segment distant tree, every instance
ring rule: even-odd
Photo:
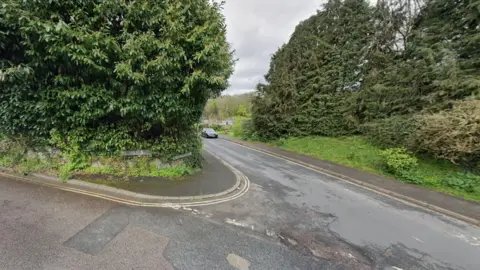
[[[237,117],[238,116],[244,117],[247,116],[247,109],[245,105],[244,104],[240,104],[236,113]]]
[[[211,115],[215,117],[216,118],[218,118],[219,113],[217,104],[215,100],[214,100],[212,104]]]
[[[214,99],[210,99],[205,107],[204,113],[204,117],[207,118],[214,117],[212,111],[213,107],[213,103],[215,103],[218,111],[218,114],[215,115],[215,118],[226,119],[235,116],[241,106],[244,107],[246,112],[245,115],[250,115],[252,105],[251,102],[253,95],[252,93],[245,93],[247,94],[233,95],[225,95]]]

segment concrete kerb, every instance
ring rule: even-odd
[[[14,173],[13,169],[0,167],[0,176],[4,176],[8,178],[30,183],[46,186],[53,188],[76,193],[104,199],[124,204],[135,206],[160,207],[203,206],[233,200],[240,197],[246,193],[250,186],[249,179],[242,173],[234,167],[211,152],[207,151],[233,172],[236,178],[235,184],[230,188],[224,191],[218,193],[193,196],[158,196],[139,193],[115,188],[107,186],[72,179],[63,184],[59,178],[38,174],[32,174],[32,176],[22,176]]]
[[[285,160],[296,164],[311,170],[327,175],[331,177],[363,188],[378,194],[386,196],[402,202],[411,205],[427,210],[439,213],[468,223],[480,227],[480,221],[451,211],[404,195],[384,189],[374,185],[360,181],[350,177],[322,168],[313,165],[291,158],[249,145],[233,140],[226,138],[221,138],[225,140],[261,153],[269,155],[273,157]]]

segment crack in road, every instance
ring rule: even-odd
[[[470,264],[477,259],[475,247],[467,244],[474,242],[474,238],[466,238],[457,233],[453,236],[444,233],[448,227],[464,231],[463,235],[480,235],[480,231],[449,221],[445,221],[440,217],[365,191],[332,180],[325,176],[290,163],[221,140],[205,143],[206,148],[228,161],[248,176],[251,182],[250,191],[239,200],[206,208],[208,212],[213,213],[213,219],[223,220],[229,218],[247,224],[249,228],[254,225],[255,231],[247,230],[251,234],[261,234],[291,249],[312,257],[333,262],[343,268],[354,269],[381,269],[395,267],[406,269],[442,269],[469,268],[460,266]],[[451,265],[443,262],[450,253],[437,244],[440,238],[446,246],[454,244],[467,255],[448,257],[456,262]],[[422,243],[411,237],[413,231],[417,236],[421,235]],[[414,248],[426,248],[436,256],[420,251]],[[469,259],[468,263],[464,260],[462,256]],[[464,232],[468,230],[470,234]]]

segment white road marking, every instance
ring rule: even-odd
[[[455,234],[451,234],[455,237],[461,239],[465,241],[469,244],[473,246],[480,246],[480,242],[477,237],[465,235],[461,233],[457,233]]]
[[[424,243],[423,241],[418,238],[417,238],[413,236],[412,237],[419,242]]]
[[[226,258],[230,265],[240,270],[248,270],[250,265],[250,262],[247,260],[235,254],[231,253],[227,255],[227,258]]]
[[[449,210],[447,210],[437,207],[439,209],[445,210],[445,212],[438,210],[433,210],[430,208],[417,203],[406,200],[385,192],[380,191],[352,181],[346,180],[325,171],[320,170],[315,168],[311,166],[305,165],[302,161],[288,159],[281,156],[272,154],[265,150],[261,150],[232,141],[224,139],[224,141],[228,142],[247,149],[282,160],[290,164],[297,165],[310,170],[333,178],[349,184],[381,195],[395,200],[403,203],[407,205],[422,209],[432,213],[439,213],[447,217],[452,218],[459,222],[471,224],[472,223],[476,224],[479,222],[477,220],[464,216],[461,218],[458,217],[462,215],[455,217],[445,213]]]
[[[251,228],[253,232],[254,228],[254,227],[255,226],[251,225],[237,221],[234,219],[226,218],[225,221],[228,225],[229,224],[245,228]]]

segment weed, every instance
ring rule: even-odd
[[[111,158],[104,158],[98,161],[102,165],[93,166],[89,166],[82,171],[89,174],[107,174],[121,176],[145,176],[169,178],[169,179],[189,175],[196,171],[191,167],[184,164],[179,164],[164,168],[157,168],[155,161],[150,158],[134,158],[126,160]]]
[[[446,186],[453,188],[457,190],[461,190],[470,193],[475,192],[476,188],[480,186],[480,176],[467,173],[458,173],[450,175],[443,179],[443,184]]]

